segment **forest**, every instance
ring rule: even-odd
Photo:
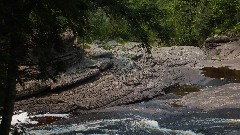
[[[214,35],[218,35],[223,33],[232,32],[236,34],[239,30],[239,1],[235,0],[230,1],[224,0],[169,0],[171,1],[164,0],[148,1],[141,0],[137,1],[131,1],[131,3],[138,12],[145,12],[150,15],[154,15],[158,18],[149,22],[154,29],[149,29],[148,26],[141,26],[148,35],[149,41],[156,42],[163,44],[167,46],[176,45],[201,45],[205,39],[209,36]],[[100,40],[108,40],[115,39],[127,41],[132,40],[138,40],[133,34],[129,33],[129,29],[131,29],[128,24],[125,20],[119,21],[112,17],[107,15],[102,9],[98,9],[97,13],[91,13],[89,20],[91,28],[88,32],[89,37],[88,41],[90,42],[97,39]],[[158,12],[155,10],[158,9]],[[93,27],[98,26],[100,27]]]
[[[55,57],[58,53],[62,54],[67,52],[65,45],[63,33],[67,31],[71,31],[79,45],[83,45],[82,50],[97,40],[105,43],[113,40],[123,44],[130,42],[141,42],[143,47],[150,53],[152,47],[191,46],[202,48],[205,40],[209,37],[224,35],[231,37],[240,37],[240,0],[106,0],[70,0],[66,1],[60,0],[15,0],[1,0],[0,5],[0,103],[0,113],[2,117],[0,128],[0,135],[8,135],[11,129],[11,123],[16,97],[16,91],[17,83],[24,85],[25,80],[38,79],[45,80],[49,78],[54,79],[60,72],[64,72],[66,67],[60,62],[54,62]],[[19,69],[24,66],[31,66],[38,72],[35,74],[22,74]]]

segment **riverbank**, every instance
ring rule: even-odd
[[[78,111],[82,113],[96,109],[114,106],[124,104],[132,103],[146,99],[150,99],[156,96],[164,95],[164,89],[182,83],[182,84],[191,83],[194,74],[188,75],[190,70],[196,74],[197,77],[201,75],[191,67],[200,60],[204,59],[206,56],[200,48],[184,46],[185,47],[175,47],[153,48],[151,55],[147,54],[145,50],[142,49],[138,43],[131,43],[124,46],[115,46],[110,50],[106,50],[98,45],[92,45],[88,52],[89,56],[85,60],[86,65],[81,66],[86,68],[86,71],[98,71],[98,74],[93,74],[91,81],[81,81],[84,82],[69,88],[58,91],[59,90],[53,90],[45,95],[36,96],[18,101],[15,106],[16,110],[26,111],[32,113],[66,113],[74,111],[74,112]],[[63,77],[68,76],[62,82],[68,83],[75,78],[76,74],[73,73],[79,68],[76,68],[70,72],[73,76],[64,75]],[[90,75],[84,72],[76,76],[80,76],[85,74]],[[87,80],[86,78],[81,80]]]
[[[151,55],[146,53],[146,51],[140,47],[138,43],[130,43],[127,45],[113,45],[108,49],[100,44],[91,45],[87,52],[87,56],[83,63],[80,63],[77,68],[73,68],[68,72],[72,74],[78,70],[85,71],[98,71],[93,75],[83,72],[79,72],[78,77],[83,73],[89,75],[87,79],[83,79],[74,85],[68,85],[63,89],[55,89],[47,93],[33,96],[20,100],[16,102],[15,110],[22,110],[33,114],[46,113],[71,113],[75,116],[80,114],[85,117],[92,116],[97,117],[98,113],[136,113],[140,115],[153,115],[162,119],[173,117],[172,121],[179,119],[186,118],[185,116],[192,115],[187,121],[192,121],[195,116],[204,123],[207,118],[212,119],[214,124],[214,117],[227,121],[240,118],[233,110],[238,110],[240,107],[238,104],[240,101],[239,94],[239,66],[237,62],[240,57],[240,40],[223,43],[219,43],[210,48],[201,48],[189,46],[153,48]],[[208,130],[201,132],[197,127],[193,128],[196,133],[213,133],[217,132],[217,128],[211,132]],[[165,128],[172,120],[163,119],[167,121],[158,121],[167,124],[160,124]],[[224,115],[235,113],[234,118],[231,116],[226,120]],[[185,129],[175,124],[171,129]],[[184,131],[191,130],[191,126]],[[156,119],[152,116],[146,118]],[[72,82],[66,74],[69,81],[65,82]],[[205,124],[206,128],[211,125]],[[59,124],[64,122],[60,120]],[[69,120],[74,121],[74,118]],[[219,68],[224,66],[226,68]],[[219,112],[226,112],[221,114]]]
[[[51,86],[53,88],[47,93],[38,95],[18,101],[15,106],[16,110],[21,110],[33,113],[44,113],[48,112],[53,113],[65,113],[74,111],[85,112],[90,110],[132,103],[146,99],[150,99],[156,96],[164,95],[166,90],[170,87],[178,85],[207,85],[200,82],[205,80],[205,83],[212,81],[201,74],[201,69],[205,67],[229,67],[237,70],[239,67],[235,61],[240,60],[240,40],[223,44],[219,43],[218,47],[206,50],[190,46],[152,48],[152,54],[147,54],[145,50],[140,47],[140,44],[136,43],[130,43],[124,46],[122,45],[112,45],[110,50],[106,50],[103,46],[95,44],[90,46],[90,49],[86,50],[88,56],[76,67],[70,69],[67,74],[60,76],[59,81]],[[216,50],[215,54],[211,53]]]

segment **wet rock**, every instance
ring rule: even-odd
[[[198,108],[206,110],[212,110],[226,108],[240,108],[240,103],[239,105],[240,100],[239,95],[240,97],[240,84],[236,84],[228,84],[226,85],[213,88],[209,88],[203,89],[199,92],[192,93],[185,96],[181,99],[178,103],[185,106],[189,106],[194,108]]]
[[[180,97],[173,93],[168,93],[165,95],[157,97],[158,100],[162,100],[171,99],[176,99],[180,98]]]

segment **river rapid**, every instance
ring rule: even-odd
[[[67,115],[52,115],[30,116],[28,122],[22,125],[25,129],[24,133],[34,135],[49,134],[74,135],[97,134],[106,135],[104,134],[115,135],[189,135],[236,135],[240,134],[240,109],[236,108],[228,108],[209,110],[207,111],[200,109],[184,106],[177,103],[176,101],[185,95],[191,93],[200,91],[204,88],[221,86],[230,83],[239,83],[240,81],[238,74],[240,71],[236,70],[231,70],[227,68],[204,68],[201,75],[205,76],[208,83],[205,81],[201,81],[195,85],[175,86],[167,90],[166,91],[166,95],[162,96],[158,96],[150,100],[145,100],[126,105],[112,107],[96,110],[87,114],[80,114],[73,112]],[[215,74],[217,69],[219,74]]]

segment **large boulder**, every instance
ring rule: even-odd
[[[239,40],[237,38],[233,38],[223,35],[219,35],[221,36],[216,36],[207,38],[205,41],[205,43],[225,43],[234,41]]]
[[[213,48],[217,48],[215,47],[220,46],[220,43],[224,43],[236,41],[238,40],[238,38],[234,38],[223,35],[219,35],[221,36],[216,36],[207,38],[204,43],[205,47],[212,49]]]

